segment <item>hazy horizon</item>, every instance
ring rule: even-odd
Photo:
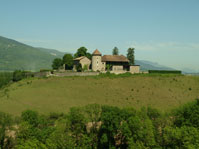
[[[40,47],[54,49],[64,52],[74,53],[79,47],[84,46],[92,53],[97,48],[104,54],[111,54],[113,47],[119,47],[120,53],[125,55],[128,48],[134,46],[136,54],[136,59],[157,62],[162,65],[178,69],[192,69],[199,72],[199,28],[198,30],[199,22],[198,18],[199,12],[199,1],[195,0],[174,0],[176,1],[169,0],[165,1],[153,0],[149,1],[145,0],[128,0],[124,1],[120,0],[106,0],[97,1],[87,0],[83,1],[77,0],[72,1],[64,0],[42,0],[27,1],[25,0],[15,1],[8,0],[0,2],[0,20],[1,18],[0,36],[4,36],[35,47]]]

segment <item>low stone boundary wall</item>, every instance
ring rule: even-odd
[[[51,75],[53,76],[57,76],[61,77],[68,76],[95,76],[101,74],[98,72],[53,72],[55,73]]]
[[[51,72],[49,71],[45,71],[47,72],[36,72],[34,73],[34,77],[38,77],[38,78],[42,77],[46,77],[51,75]]]

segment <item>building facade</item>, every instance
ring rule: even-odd
[[[85,65],[89,65],[87,67],[92,69],[92,71],[99,72],[104,72],[109,71],[116,74],[128,72],[133,73],[139,73],[140,71],[140,67],[139,65],[135,65],[131,66],[129,64],[129,60],[123,55],[102,55],[97,49],[93,52],[92,56],[92,60],[90,60],[84,56],[74,59],[74,70],[76,69],[78,64],[82,64],[81,65],[83,69]],[[91,64],[91,68],[90,66]]]

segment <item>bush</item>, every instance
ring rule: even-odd
[[[150,70],[147,72],[151,73],[155,74],[153,73],[167,74],[182,74],[182,72],[177,70]]]
[[[80,64],[79,63],[76,67],[77,72],[81,72],[82,70],[82,65]]]
[[[140,149],[157,148],[199,148],[199,100],[188,104],[176,110],[175,113],[166,114],[164,115],[157,110],[150,107],[146,108],[141,108],[141,110],[137,110],[132,108],[122,108],[110,106],[103,106],[95,104],[82,107],[71,108],[68,114],[65,115],[61,113],[52,113],[48,116],[42,115],[34,111],[28,110],[24,111],[17,123],[13,124],[13,126],[18,126],[16,136],[13,137],[14,142],[10,142],[9,137],[6,132],[11,130],[12,118],[8,115],[0,112],[0,148],[56,148],[54,149],[63,148],[136,148]]]
[[[16,82],[21,80],[27,77],[25,71],[17,70],[15,72],[14,70],[13,77],[13,81]]]
[[[199,99],[196,99],[196,101],[189,103],[180,108],[176,110],[174,116],[175,114],[175,119],[174,123],[177,127],[188,126],[192,126],[198,128],[199,128]]]
[[[84,65],[82,70],[84,71],[88,71],[88,65]]]
[[[13,73],[9,72],[1,72],[0,75],[0,88],[1,88],[6,85],[11,81],[12,81],[13,77]]]

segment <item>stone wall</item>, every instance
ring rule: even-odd
[[[46,71],[44,72],[36,72],[34,73],[34,77],[39,77],[37,78],[43,77],[47,77],[51,75],[51,72],[50,71]]]
[[[123,66],[121,65],[113,65],[112,67],[112,71],[123,71]]]
[[[138,65],[133,65],[135,66],[130,66],[130,71],[133,75],[135,73],[140,73],[140,66]]]
[[[91,64],[91,60],[86,57],[82,59],[81,58],[80,62],[82,66],[83,69],[86,64],[87,66],[88,70]]]
[[[101,74],[98,72],[54,72],[55,73],[51,76],[65,77],[63,76],[95,76]]]

